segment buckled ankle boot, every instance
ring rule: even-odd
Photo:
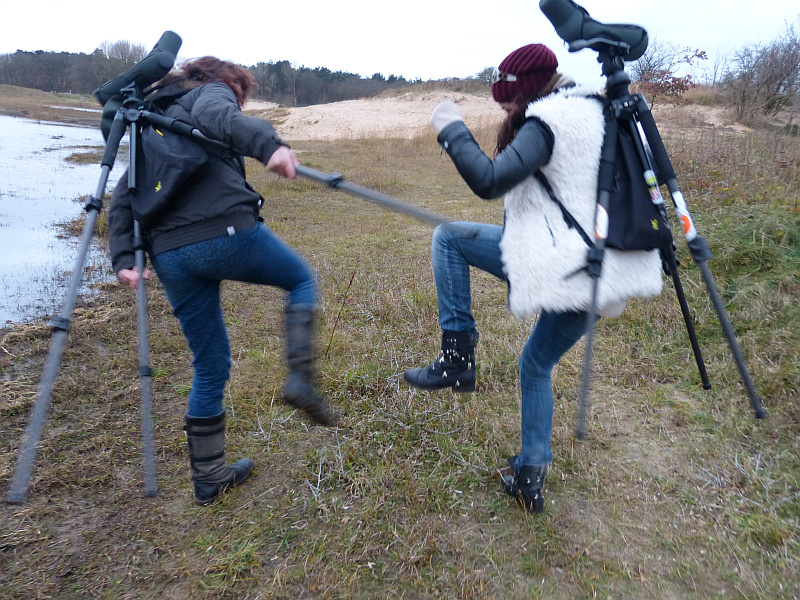
[[[441,352],[437,358],[430,366],[421,368],[409,369],[404,372],[404,381],[417,388],[429,390],[451,388],[457,392],[471,392],[475,390],[476,380],[475,349],[479,336],[478,331],[463,333],[448,331],[443,331],[442,335]]]
[[[314,306],[309,304],[296,304],[285,307],[285,339],[287,363],[290,371],[283,385],[282,396],[285,402],[306,412],[313,421],[326,426],[333,424],[334,417],[323,398],[315,392],[313,384],[313,369],[314,357],[313,348],[314,326]]]
[[[547,471],[547,465],[525,465],[519,471],[515,471],[516,456],[507,459],[512,473],[503,475],[502,484],[505,492],[518,500],[526,511],[534,513],[542,513],[544,509],[544,497],[543,492],[544,482]]]
[[[251,459],[243,458],[230,465],[226,464],[225,449],[225,412],[219,415],[205,418],[191,417],[187,416],[185,428],[191,463],[191,474],[195,490],[195,500],[198,505],[206,506],[214,502],[222,492],[244,482],[251,474],[254,465]]]

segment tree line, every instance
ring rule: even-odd
[[[123,41],[103,43],[91,54],[47,51],[19,51],[0,55],[0,83],[50,92],[88,94],[134,65],[147,55],[145,46]],[[305,106],[374,96],[389,88],[421,83],[420,79],[410,81],[401,76],[376,73],[369,77],[342,71],[332,71],[324,67],[310,68],[303,66],[298,67],[285,60],[274,62],[260,62],[247,68],[253,76],[257,85],[252,97],[289,106]]]
[[[101,85],[140,61],[147,53],[143,46],[122,41],[101,44],[92,54],[43,51],[18,51],[12,54],[0,54],[0,84],[12,85],[50,92],[61,92],[83,94],[89,94]]]
[[[788,130],[795,132],[798,125],[791,125],[800,115],[800,19],[794,23],[786,22],[782,33],[771,42],[746,45],[736,49],[728,49],[718,52],[712,61],[704,50],[678,46],[653,37],[644,55],[628,68],[632,78],[651,103],[657,100],[679,101],[688,88],[701,83],[715,88],[726,102],[733,106],[735,119],[743,124],[754,125],[764,116],[773,116],[782,110],[788,117]]]
[[[295,67],[288,60],[274,62],[261,62],[247,68],[254,78],[258,87],[253,97],[289,106],[306,106],[375,96],[388,88],[419,83],[420,79],[409,81],[401,76],[390,75],[386,77],[379,72],[366,79],[357,74],[341,71],[332,71],[324,67],[310,68],[304,66]]]
[[[800,21],[794,24],[786,23],[784,31],[772,42],[747,45],[737,49],[717,52],[712,62],[704,50],[680,47],[653,36],[647,50],[639,60],[625,66],[649,101],[679,101],[688,88],[701,83],[714,87],[734,108],[737,121],[752,125],[762,116],[788,109],[791,125],[800,105]],[[19,50],[11,54],[0,54],[0,83],[48,91],[88,94],[140,61],[147,53],[145,46],[124,41],[102,43],[92,54]],[[392,75],[376,73],[369,77],[343,71],[332,71],[323,67],[309,68],[282,61],[259,62],[248,67],[256,82],[255,98],[289,106],[304,106],[376,96],[388,88],[423,83],[418,79],[411,81]],[[493,68],[487,68],[472,77],[456,81],[477,87],[489,84]]]

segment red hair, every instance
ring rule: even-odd
[[[206,56],[187,61],[181,66],[184,76],[191,81],[200,84],[215,82],[221,82],[231,88],[237,99],[239,106],[243,106],[250,92],[255,86],[255,80],[248,70],[239,65],[210,56]]]

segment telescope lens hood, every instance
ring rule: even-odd
[[[123,73],[103,85],[92,93],[103,107],[112,98],[120,94],[121,90],[133,84],[141,90],[164,77],[173,66],[182,42],[181,38],[175,33],[167,30],[161,37],[149,54],[138,63]]]

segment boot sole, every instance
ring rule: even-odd
[[[466,384],[458,384],[436,385],[428,386],[411,380],[404,375],[404,381],[415,388],[427,391],[432,391],[450,389],[458,393],[467,393],[474,392],[476,388],[476,383]]]
[[[213,497],[209,499],[200,499],[195,494],[195,504],[201,506],[208,506],[216,502],[222,495],[249,480],[253,474],[254,465],[251,465],[250,470],[242,479],[228,483],[221,484],[217,494]]]
[[[308,403],[306,399],[297,399],[290,397],[283,396],[283,401],[290,406],[301,411],[317,424],[325,426],[330,426],[334,425],[336,420],[332,412],[326,404],[320,402]]]
[[[244,478],[235,483],[225,484],[220,486],[220,489],[217,495],[210,499],[204,500],[200,499],[195,496],[195,504],[201,506],[208,506],[216,502],[226,493],[250,479],[252,472]]]

